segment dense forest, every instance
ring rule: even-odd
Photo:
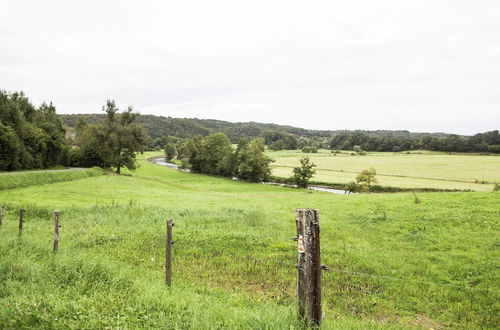
[[[52,103],[48,104],[44,103],[36,108],[22,92],[9,93],[0,90],[0,171],[47,168],[67,163],[68,149],[65,139],[65,132],[60,117],[56,115],[56,110]]]
[[[234,123],[220,120],[177,118],[149,115],[142,115],[137,119],[137,123],[142,125],[151,138],[148,144],[148,148],[164,148],[166,143],[196,136],[205,136],[219,132],[224,132],[232,143],[238,143],[241,139],[262,137],[269,148],[273,150],[290,149],[302,149],[306,147],[353,150],[356,145],[366,151],[404,151],[418,149],[452,152],[479,152],[500,153],[500,136],[498,131],[487,132],[469,136],[441,133],[415,133],[403,130],[393,131],[385,130],[365,131],[361,130],[351,131],[344,131],[310,130],[291,126],[250,122],[244,123]],[[102,123],[105,119],[105,114],[86,114],[86,115],[61,115],[64,125],[71,127],[75,127],[77,120],[81,116],[89,123]]]
[[[467,137],[452,134],[445,137],[440,137],[429,135],[423,135],[419,136],[391,134],[390,132],[380,135],[358,131],[354,132],[343,132],[334,136],[330,143],[330,149],[336,149],[349,150],[358,149],[368,151],[394,151],[394,152],[418,149],[423,149],[436,151],[457,152],[477,152],[500,153],[500,135],[498,130],[482,133]]]

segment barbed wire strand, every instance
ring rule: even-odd
[[[495,293],[500,293],[500,291],[496,290],[476,288],[469,287],[452,284],[440,283],[425,281],[413,280],[395,277],[382,275],[377,275],[360,272],[338,269],[331,268],[327,266],[322,265],[323,270],[327,272],[331,272],[343,274],[359,275],[360,276],[378,278],[397,281],[407,282],[419,284],[431,285],[461,289],[473,291],[477,291]],[[296,263],[280,261],[278,264],[283,264],[285,265],[297,267]]]

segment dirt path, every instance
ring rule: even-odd
[[[88,168],[84,168],[70,167],[72,168],[53,170],[45,170],[31,171],[27,171],[7,172],[0,172],[0,175],[14,175],[18,174],[35,173],[40,173],[57,172],[76,171],[88,170],[86,169]]]

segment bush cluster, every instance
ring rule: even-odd
[[[248,139],[241,139],[235,150],[228,138],[224,133],[216,133],[206,136],[205,138],[197,137],[190,139],[178,141],[176,145],[167,145],[166,154],[172,155],[173,146],[176,149],[178,159],[185,165],[188,164],[193,172],[209,174],[230,177],[235,177],[242,180],[258,182],[267,180],[271,172],[270,164],[273,160],[266,155],[264,151],[265,147],[263,139],[258,138],[250,140]]]

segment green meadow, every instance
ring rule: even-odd
[[[268,151],[268,155],[274,159],[273,168],[273,175],[280,177],[291,177],[293,167],[297,166],[299,158],[307,155],[317,165],[316,174],[312,180],[330,183],[344,183],[355,180],[358,173],[365,169],[372,167],[377,170],[377,177],[380,185],[407,188],[425,188],[471,190],[476,191],[492,191],[494,182],[500,182],[500,156],[494,155],[462,154],[451,154],[439,152],[415,151],[411,153],[367,153],[367,155],[351,155],[352,152],[344,151],[336,155],[327,150],[319,150],[318,154],[305,154],[299,151]]]
[[[342,195],[249,183],[176,171],[141,160],[137,172],[120,175],[102,173],[98,175],[51,183],[49,179],[31,186],[0,190],[0,203],[6,207],[0,232],[0,329],[36,328],[44,329],[147,328],[182,329],[297,329],[303,326],[297,318],[295,296],[297,247],[292,239],[295,235],[294,208],[316,208],[320,210],[322,263],[332,268],[322,278],[325,329],[390,329],[497,328],[500,324],[499,247],[500,192],[362,194]],[[387,160],[385,168],[382,156],[334,156],[319,154],[313,158],[319,167],[341,160],[335,168],[356,171],[372,166],[385,175],[397,173],[431,178],[444,175],[451,180],[494,180],[499,157],[487,158],[468,174],[454,174],[438,169],[429,174],[423,167],[415,174]],[[169,289],[164,284],[165,221],[168,217],[174,219],[173,284]],[[52,253],[52,213],[56,208],[61,213],[60,248],[58,253]],[[18,236],[17,221],[19,207],[27,209],[23,235]],[[409,156],[432,169],[423,156],[394,155],[386,156],[397,163]],[[283,167],[299,154],[271,154]],[[429,155],[437,160],[448,161],[447,155]],[[371,159],[380,161],[379,165],[364,163]],[[481,169],[491,168],[480,177]]]

